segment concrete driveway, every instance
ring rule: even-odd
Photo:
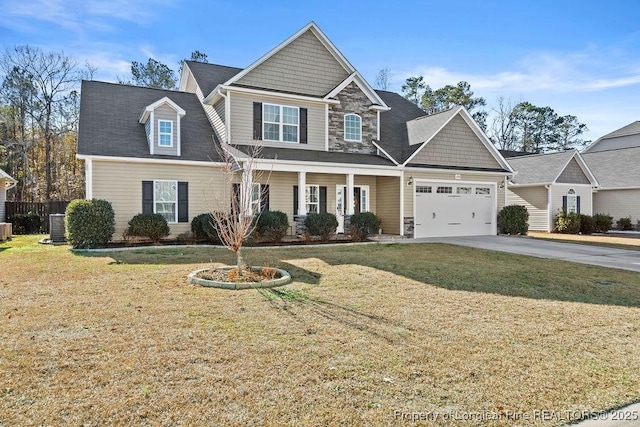
[[[451,244],[539,257],[628,270],[640,272],[640,251],[605,247],[601,246],[560,242],[512,236],[471,236],[465,237],[423,238],[402,240],[395,241],[402,243],[434,242]]]

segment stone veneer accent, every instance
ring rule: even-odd
[[[370,141],[377,138],[377,113],[368,109],[372,104],[368,98],[360,89],[356,83],[352,82],[344,88],[335,98],[340,101],[340,105],[329,105],[329,151],[344,152],[366,154],[376,154],[376,149]],[[354,113],[359,115],[362,120],[362,142],[345,141],[344,136],[344,115],[350,113]]]
[[[415,224],[414,217],[404,217],[404,237],[409,238],[413,238],[414,236],[414,228]]]
[[[294,230],[295,234],[299,236],[304,234],[305,230],[306,231],[304,223],[306,218],[306,215],[295,215],[293,219],[294,223]]]

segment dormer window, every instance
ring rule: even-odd
[[[361,117],[355,114],[346,114],[344,117],[344,135],[346,141],[350,141],[361,142],[362,138],[362,124]]]
[[[159,120],[158,123],[159,133],[158,145],[162,147],[173,147],[173,122],[165,120]]]

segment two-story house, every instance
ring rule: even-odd
[[[83,82],[81,103],[78,155],[86,164],[86,197],[110,200],[116,213],[116,240],[134,215],[141,212],[161,212],[170,224],[173,237],[188,230],[191,219],[200,213],[229,209],[232,191],[223,171],[222,152],[232,154],[240,175],[255,146],[261,147],[252,167],[261,173],[235,181],[252,187],[256,211],[263,209],[286,211],[294,230],[307,213],[327,211],[336,214],[343,232],[351,214],[372,210],[381,220],[383,232],[413,237],[496,234],[496,212],[504,205],[506,180],[514,172],[465,109],[461,107],[429,116],[398,94],[374,89],[313,22],[309,24],[244,69],[189,61],[183,67],[178,92],[91,81]]]

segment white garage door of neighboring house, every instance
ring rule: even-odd
[[[495,183],[461,182],[446,182],[416,181],[415,190],[415,222],[414,237],[423,237],[466,236],[477,235],[490,235],[496,233],[496,187]]]

